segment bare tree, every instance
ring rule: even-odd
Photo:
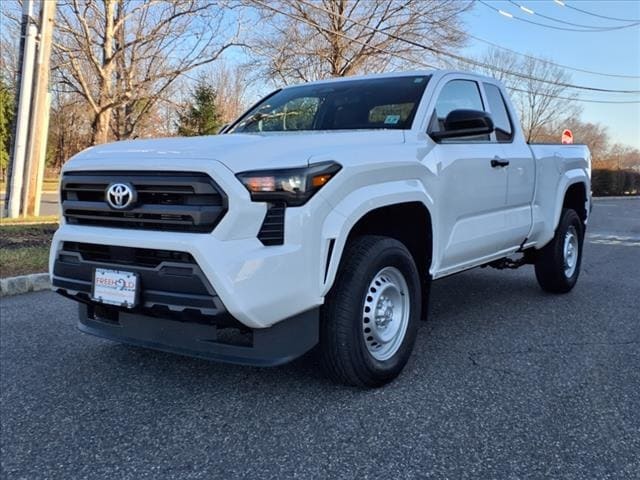
[[[210,76],[212,80],[212,84],[216,92],[216,102],[218,111],[224,123],[231,122],[241,115],[247,106],[246,98],[246,92],[247,84],[245,80],[246,76],[246,68],[237,65],[231,66],[223,62],[218,62],[212,69]]]
[[[20,26],[20,12],[17,3],[4,2],[0,1],[1,14],[0,15],[0,79],[14,91],[17,80],[17,71],[19,63],[18,54],[19,56]]]
[[[86,148],[90,144],[91,134],[91,113],[86,107],[86,103],[82,97],[73,93],[66,93],[53,89],[49,128],[47,164],[57,172],[59,172],[64,163],[75,154]]]
[[[574,142],[588,145],[593,161],[593,168],[601,168],[608,157],[611,148],[611,144],[608,129],[603,125],[599,123],[585,122],[576,117],[564,119],[545,125],[540,134],[536,137],[536,141],[540,141],[550,143],[560,143],[562,131],[566,128],[572,130]]]
[[[616,143],[608,150],[606,157],[596,165],[596,167],[614,170],[634,170],[640,172],[640,150],[624,144]]]
[[[577,95],[563,85],[570,82],[570,75],[560,67],[529,57],[522,62],[521,72],[528,76],[521,84],[521,88],[525,92],[517,92],[516,99],[520,107],[521,118],[527,141],[534,141],[544,133],[545,126],[562,123],[579,115],[581,108],[573,101],[565,98],[577,99]],[[545,80],[545,83],[541,82],[536,78]]]
[[[105,143],[110,136],[119,139],[132,137],[141,122],[177,78],[182,74],[214,61],[229,48],[240,44],[240,22],[236,20],[234,29],[229,33],[228,5],[212,0],[183,0],[176,2],[152,0],[64,0],[60,2],[54,50],[58,80],[66,91],[75,92],[85,100],[91,111],[92,143]]]
[[[530,57],[521,58],[514,53],[491,48],[480,61],[484,66],[478,67],[479,70],[502,81],[511,91],[512,97],[519,112],[523,130],[527,141],[539,141],[543,140],[551,128],[566,128],[567,122],[579,116],[581,109],[575,100],[579,97],[566,84],[571,83],[571,77],[565,70],[558,66],[541,59]]]
[[[408,42],[416,42],[432,46],[454,48],[462,45],[466,37],[460,28],[460,14],[470,7],[470,2],[458,0],[324,0],[245,0],[257,8],[262,18],[261,25],[270,25],[251,41],[255,65],[270,78],[278,82],[306,81],[323,78],[381,71],[393,64],[411,63],[436,58],[423,48]]]

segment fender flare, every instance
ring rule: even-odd
[[[570,187],[577,184],[581,183],[585,186],[586,201],[590,204],[586,206],[588,215],[591,200],[590,197],[590,180],[588,174],[583,170],[577,169],[567,171],[562,177],[560,184],[557,190],[554,215],[553,220],[553,233],[557,229],[560,219],[565,198]]]
[[[333,285],[346,244],[347,239],[354,226],[368,213],[379,208],[405,203],[416,202],[423,204],[431,216],[433,225],[437,221],[434,217],[433,198],[427,191],[419,180],[403,180],[364,186],[352,192],[335,205],[332,211],[325,219],[322,226],[323,252],[322,258],[326,260],[327,270],[323,272],[321,296],[325,296]],[[434,253],[437,248],[435,234],[432,238]],[[333,248],[331,251],[330,245],[333,240]],[[331,258],[327,257],[331,254]]]
[[[555,185],[555,196],[546,200],[546,207],[542,201],[543,199],[538,200],[539,204],[543,206],[543,217],[545,220],[542,229],[534,236],[535,246],[536,249],[540,249],[547,245],[553,238],[559,223],[566,195],[570,187],[577,184],[584,184],[588,205],[586,205],[588,215],[591,200],[590,191],[590,179],[587,171],[582,169],[573,169],[564,172]],[[544,212],[547,212],[545,217]]]

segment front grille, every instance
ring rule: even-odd
[[[96,268],[108,268],[133,272],[138,274],[141,287],[140,298],[142,303],[137,309],[148,314],[168,317],[174,314],[213,316],[224,314],[225,310],[216,293],[191,254],[185,252],[139,248],[132,248],[110,245],[103,245],[65,241],[54,262],[53,275],[53,286],[66,295],[90,304],[94,272]]]
[[[168,231],[201,232],[211,232],[227,211],[227,196],[208,175],[201,173],[172,172],[69,172],[63,176],[61,184],[61,200],[65,219],[70,224]],[[106,189],[113,183],[127,183],[133,186],[137,194],[137,202],[127,210],[118,210],[110,207],[106,200]]]

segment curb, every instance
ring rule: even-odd
[[[47,220],[49,221],[45,221],[23,222],[8,222],[0,221],[0,227],[5,226],[16,226],[27,225],[25,226],[32,225],[41,225],[60,224],[59,220]]]
[[[0,297],[4,297],[51,289],[50,281],[48,273],[37,273],[33,274],[25,275],[0,279]]]
[[[611,200],[630,199],[636,199],[640,198],[640,195],[626,195],[624,196],[594,196],[593,199],[596,200]]]

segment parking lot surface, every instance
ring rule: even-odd
[[[640,475],[640,199],[597,200],[585,245],[582,274],[574,291],[564,296],[547,295],[538,288],[532,266],[513,271],[478,269],[434,282],[429,319],[422,324],[413,357],[399,380],[379,390],[360,390],[333,385],[323,377],[312,355],[273,370],[219,364],[116,344],[76,332],[76,304],[49,291],[3,299],[1,303],[0,362],[1,478],[229,479],[234,478],[476,478],[633,479]]]

